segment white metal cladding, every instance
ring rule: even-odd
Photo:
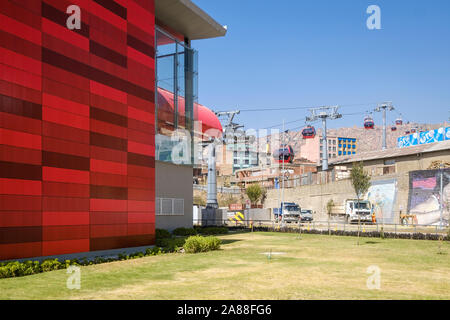
[[[156,198],[156,215],[162,216],[175,215],[184,215],[184,199],[170,198]]]

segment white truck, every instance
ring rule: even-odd
[[[332,215],[336,215],[344,218],[347,223],[358,223],[359,220],[362,223],[373,223],[372,216],[373,211],[371,203],[367,200],[348,199],[344,201],[343,205],[335,205],[332,211]]]
[[[298,223],[301,219],[301,209],[299,205],[295,203],[290,202],[286,202],[281,204],[283,209],[279,208],[274,208],[273,211],[275,222],[279,222],[283,221],[287,223]]]

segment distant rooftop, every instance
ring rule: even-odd
[[[399,157],[417,154],[425,153],[448,150],[450,153],[450,140],[429,144],[414,146],[403,148],[396,148],[384,150],[377,150],[366,152],[361,153],[350,156],[341,156],[328,162],[330,166],[350,163],[364,161],[379,159],[397,158]]]

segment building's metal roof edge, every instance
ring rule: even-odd
[[[155,12],[156,18],[174,30],[182,34],[191,40],[195,40],[212,38],[225,36],[227,32],[226,28],[220,24],[209,15],[190,0],[155,0]]]

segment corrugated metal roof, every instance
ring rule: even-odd
[[[450,152],[450,140],[440,142],[402,148],[398,148],[383,150],[378,150],[356,154],[351,156],[342,156],[332,160],[328,162],[330,166],[335,165],[364,161],[379,159],[396,158],[416,154],[433,152],[447,150]]]

